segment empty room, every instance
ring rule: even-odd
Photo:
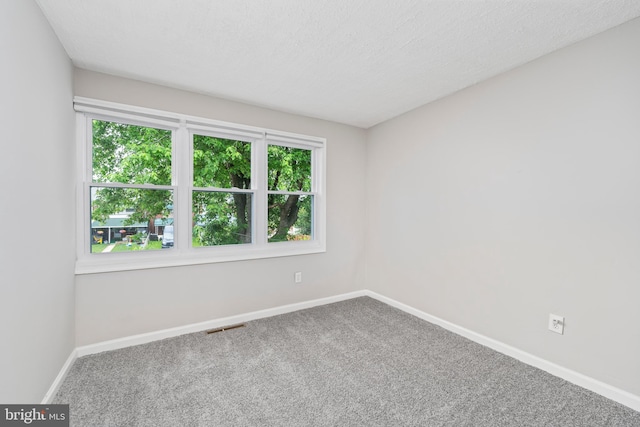
[[[0,3],[3,154],[0,158],[2,182],[0,312],[0,425],[145,426],[640,426],[640,2],[601,0],[322,1],[92,0],[5,0]]]

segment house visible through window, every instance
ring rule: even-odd
[[[106,102],[76,98],[75,106],[78,112],[79,150],[87,164],[78,178],[81,191],[78,210],[80,219],[77,272],[109,271],[161,265],[177,265],[312,253],[325,251],[324,152],[326,143],[323,138],[310,137]]]
[[[92,182],[90,190],[91,200],[91,252],[122,252],[142,250],[159,250],[162,246],[158,236],[166,225],[172,224],[173,191],[171,186],[172,180],[172,131],[102,120],[92,119],[91,123],[92,135]]]

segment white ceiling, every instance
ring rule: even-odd
[[[142,80],[279,110],[345,123],[366,128],[513,68],[558,49],[640,16],[640,1],[634,0],[219,0],[36,0],[77,67]]]

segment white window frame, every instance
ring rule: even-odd
[[[320,253],[326,251],[326,139],[322,138],[238,124],[158,110],[75,96],[77,153],[77,249],[76,274],[84,274],[212,263]],[[90,187],[98,184],[92,182],[92,127],[90,122],[94,119],[121,122],[172,130],[172,182],[170,186],[135,185],[140,188],[173,189],[175,241],[173,248],[167,250],[118,253],[91,253],[89,244],[91,236]],[[252,193],[252,244],[244,244],[193,248],[191,241],[191,221],[185,221],[180,218],[191,218],[193,182],[193,133],[240,140],[252,143],[252,164],[251,189],[244,191]],[[310,192],[299,193],[313,196],[313,239],[308,241],[267,242],[267,145],[277,145],[312,150],[312,187]]]

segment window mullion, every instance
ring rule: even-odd
[[[252,189],[227,188],[211,187],[191,187],[191,191],[204,192],[214,192],[235,193],[252,194],[256,191]]]
[[[324,247],[326,239],[326,150],[326,145],[323,149],[314,149],[312,152],[312,186],[311,190],[314,192],[313,219],[312,227],[314,240],[319,241]]]
[[[90,220],[88,225],[85,218],[90,218],[89,187],[87,183],[91,182],[91,165],[90,161],[91,151],[92,137],[89,129],[88,120],[84,114],[80,113],[76,113],[76,136],[78,143],[76,144],[77,150],[77,171],[76,200],[83,202],[77,204],[77,218],[84,219],[76,222],[77,250],[78,256],[86,256],[89,252],[86,242],[90,239]]]
[[[279,191],[281,190],[275,191],[271,191],[271,190],[267,192],[270,196],[270,194],[279,195],[294,195],[303,196],[307,195],[312,196],[316,194],[316,193],[312,191],[306,192],[308,191]]]
[[[172,190],[176,187],[172,185],[141,184],[126,184],[114,182],[102,182],[98,181],[94,182],[92,181],[88,181],[89,186],[94,187],[116,188],[129,189],[137,189],[160,190]]]
[[[173,143],[172,182],[175,188],[174,199],[174,223],[175,237],[178,252],[183,252],[188,251],[190,247],[191,223],[189,219],[191,216],[191,198],[192,170],[191,153],[192,149],[191,136],[183,120],[178,129],[174,132]]]
[[[252,177],[256,177],[252,181],[252,187],[255,191],[255,200],[253,208],[254,230],[254,243],[259,246],[266,245],[267,241],[267,145],[265,135],[255,142],[252,152]]]

